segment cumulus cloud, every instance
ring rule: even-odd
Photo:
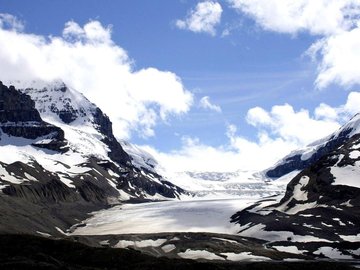
[[[188,13],[187,17],[183,20],[176,20],[176,26],[181,29],[186,29],[198,33],[207,33],[214,36],[216,35],[216,26],[220,23],[221,19],[222,11],[223,11],[221,5],[217,2],[209,1],[205,1],[197,4],[195,8]]]
[[[316,80],[316,84],[319,88],[323,88],[332,83],[336,83],[343,86],[351,86],[356,84],[360,84],[360,70],[358,64],[360,61],[360,20],[358,26],[358,27],[323,39],[313,44],[309,49],[307,53],[319,61],[318,70],[319,74]]]
[[[53,36],[47,37],[24,32],[20,22],[10,15],[3,14],[0,18],[0,68],[1,78],[4,82],[20,80],[38,80],[49,81],[60,79],[70,86],[85,94],[89,99],[97,104],[112,119],[116,136],[120,138],[129,138],[133,131],[145,137],[154,135],[154,128],[159,121],[165,121],[169,116],[187,113],[192,103],[193,97],[191,93],[185,89],[179,77],[170,71],[162,71],[152,67],[139,70],[135,70],[127,52],[112,40],[111,31],[111,26],[105,27],[98,21],[91,21],[82,26],[73,21],[67,22],[61,36]]]
[[[218,105],[213,104],[210,102],[210,98],[209,96],[205,96],[201,98],[199,102],[199,107],[205,109],[214,111],[220,113],[222,110],[220,106]]]
[[[360,52],[359,48],[360,42],[360,1],[356,0],[299,0],[295,1],[281,0],[228,0],[229,5],[242,14],[249,16],[255,20],[257,24],[265,30],[295,35],[301,32],[305,32],[319,37],[319,40],[313,44],[307,53],[318,61],[318,76],[315,83],[318,88],[323,88],[332,83],[336,83],[345,86],[349,86],[360,83],[360,73],[357,64],[360,59]]]
[[[360,3],[356,0],[298,0],[294,1],[282,0],[228,0],[230,6],[237,10],[250,16],[264,29],[283,33],[296,34],[300,32],[309,32],[316,35],[329,35],[350,29],[353,25],[355,20],[358,16],[360,7]]]
[[[333,107],[323,103],[316,107],[313,112],[304,109],[296,110],[289,104],[279,105],[274,106],[269,110],[259,107],[254,107],[247,112],[246,119],[248,124],[256,128],[257,139],[251,140],[238,134],[238,129],[236,125],[230,123],[227,127],[226,134],[227,140],[222,145],[216,146],[212,146],[204,144],[198,138],[188,137],[182,137],[182,148],[168,153],[161,152],[149,146],[143,146],[145,150],[149,152],[171,173],[185,171],[235,171],[240,169],[253,170],[262,170],[272,166],[279,160],[291,152],[326,136],[337,130],[342,124],[350,119],[354,114],[358,112],[360,104],[360,92],[351,92],[348,96],[346,103],[338,107]]]

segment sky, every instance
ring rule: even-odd
[[[222,0],[203,1],[187,0],[125,0],[121,1],[109,0],[32,0],[0,0],[0,78],[4,83],[16,80],[50,80],[60,79],[83,94],[102,109],[112,120],[116,137],[137,144],[154,156],[162,166],[172,171],[216,171],[261,170],[271,166],[285,155],[333,132],[360,110],[360,0]]]

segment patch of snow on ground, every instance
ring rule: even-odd
[[[331,173],[334,177],[334,182],[331,184],[336,185],[345,185],[360,188],[360,177],[359,179],[360,171],[360,162],[356,162],[354,166],[336,167],[331,167]]]
[[[354,150],[356,151],[352,151],[349,156],[351,159],[358,159],[360,156],[360,151],[358,150]]]
[[[326,247],[321,247],[316,251],[312,253],[318,255],[322,254],[327,257],[333,259],[353,259],[352,256],[342,254],[338,249],[330,247],[328,247],[324,246]]]
[[[225,260],[225,259],[215,254],[205,250],[194,250],[188,249],[184,252],[182,252],[178,253],[178,256],[185,259],[191,259],[195,260],[199,259],[212,260]]]
[[[168,253],[176,249],[176,246],[173,244],[168,244],[161,247],[161,249],[166,253]]]
[[[300,250],[296,247],[298,246],[274,246],[272,247],[281,252],[285,252],[295,254],[303,254],[303,253],[308,251],[304,250]]]
[[[358,250],[349,250],[348,249],[349,253],[359,256],[360,256],[360,248],[356,249]]]
[[[227,257],[227,260],[234,261],[260,261],[271,260],[270,258],[262,256],[257,256],[250,253],[252,252],[244,252],[240,253],[221,253],[221,255],[223,255]]]
[[[168,240],[164,239],[159,239],[155,240],[149,239],[147,240],[135,241],[121,240],[114,246],[117,248],[126,248],[130,246],[141,248],[148,247],[158,247],[165,243]]]
[[[316,237],[308,235],[296,235],[292,232],[288,231],[266,231],[265,228],[266,226],[263,224],[256,224],[256,225],[244,230],[239,233],[240,236],[256,238],[256,239],[267,240],[272,242],[279,241],[290,241],[288,240],[289,238],[291,242],[330,242],[330,241]]]
[[[96,235],[115,234],[138,233],[180,232],[207,232],[233,234],[238,232],[239,225],[230,223],[230,217],[235,213],[245,208],[255,200],[233,199],[231,200],[169,201],[137,204],[126,204],[95,212],[93,217],[85,220],[86,226],[77,228],[73,233],[75,235]]]
[[[126,248],[130,246],[134,246],[134,241],[122,240],[121,240],[113,247],[118,248]]]
[[[298,201],[305,201],[308,199],[307,192],[302,190],[307,186],[307,185],[309,181],[309,177],[307,176],[302,176],[298,184],[294,186],[293,197]]]
[[[42,236],[47,237],[51,237],[51,234],[46,233],[38,231],[35,232],[39,234]]]
[[[360,234],[356,234],[358,235],[339,235],[340,237],[341,238],[346,241],[351,242],[360,242]]]

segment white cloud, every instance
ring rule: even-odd
[[[318,56],[319,63],[318,70],[319,74],[316,81],[316,85],[320,88],[323,88],[332,83],[336,83],[343,86],[349,86],[357,84],[360,84],[360,71],[359,67],[360,59],[360,20],[357,28],[334,35],[321,40],[312,45],[308,52],[312,56],[315,58]]]
[[[230,6],[237,10],[250,16],[262,27],[267,30],[283,33],[295,34],[306,31],[316,35],[327,35],[337,33],[351,28],[359,14],[360,4],[358,0],[298,0],[294,1],[284,0],[228,0]]]
[[[314,114],[316,119],[322,119],[335,121],[341,122],[345,121],[354,115],[358,113],[360,113],[360,92],[350,92],[348,96],[347,100],[345,104],[338,107],[332,107],[326,104],[322,103],[316,108]]]
[[[315,83],[318,88],[323,88],[332,83],[336,83],[342,86],[348,86],[360,84],[360,72],[358,66],[360,59],[360,0],[298,0],[294,1],[284,0],[228,0],[229,5],[241,13],[249,16],[255,20],[257,24],[265,30],[295,35],[301,32],[306,32],[321,38],[311,46],[307,53],[318,61],[318,75]]]
[[[273,137],[280,138],[285,141],[293,143],[299,146],[304,146],[322,137],[324,137],[339,127],[338,122],[328,119],[316,119],[310,115],[309,111],[303,109],[298,111],[294,111],[294,108],[288,104],[273,106],[269,112],[259,107],[248,110],[247,119],[248,123],[262,131],[265,132]]]
[[[209,96],[205,96],[201,98],[199,102],[199,107],[201,108],[211,110],[220,113],[222,110],[220,106],[213,104],[210,102],[210,98]]]
[[[143,146],[145,150],[152,154],[159,162],[159,163],[171,173],[185,171],[235,171],[240,169],[251,170],[262,170],[272,166],[279,160],[291,152],[324,137],[337,130],[343,123],[351,118],[354,114],[359,112],[360,104],[360,92],[350,92],[346,103],[338,107],[332,107],[326,104],[321,104],[315,109],[313,113],[303,109],[297,111],[289,104],[273,106],[269,111],[259,107],[256,107],[249,110],[246,117],[248,123],[256,128],[257,140],[250,140],[237,134],[237,128],[234,124],[227,125],[226,136],[229,139],[219,146],[212,146],[202,143],[198,138],[182,137],[182,147],[178,150],[167,153],[161,152],[149,146]]]
[[[187,16],[184,20],[176,20],[176,26],[181,29],[186,29],[198,33],[207,33],[211,35],[216,35],[216,31],[215,27],[220,23],[221,19],[222,11],[223,11],[221,5],[217,2],[209,1],[205,1],[197,4],[194,10],[190,11]]]
[[[0,13],[0,27],[3,28],[15,31],[22,31],[24,28],[24,24],[16,17],[10,14],[8,14]]]
[[[193,98],[191,93],[184,88],[180,78],[170,71],[161,71],[152,67],[139,70],[133,70],[132,61],[125,50],[113,42],[111,35],[111,27],[105,27],[98,21],[87,22],[83,27],[72,21],[66,23],[62,36],[54,36],[46,37],[22,32],[18,22],[16,18],[2,15],[0,19],[0,74],[3,81],[40,79],[46,81],[60,79],[70,86],[85,94],[89,99],[97,104],[113,121],[115,134],[120,138],[129,138],[132,132],[138,132],[140,136],[154,136],[154,128],[159,120],[165,120],[171,115],[186,113],[190,108]],[[13,20],[13,27],[10,27]]]

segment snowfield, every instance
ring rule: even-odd
[[[144,233],[177,232],[206,232],[232,234],[237,234],[239,226],[234,224],[230,223],[230,218],[233,214],[255,202],[255,199],[223,199],[221,200],[180,201],[170,201],[136,204],[127,204],[100,211],[94,213],[94,216],[84,221],[86,227],[79,227],[71,234],[78,235],[94,235]]]

